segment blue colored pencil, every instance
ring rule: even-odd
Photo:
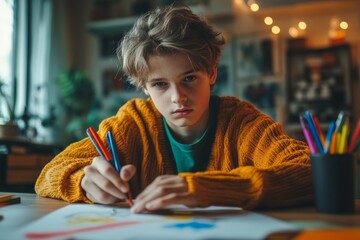
[[[114,142],[113,136],[110,130],[107,134],[106,137],[110,147],[111,153],[113,157],[113,161],[111,162],[113,166],[116,170],[119,174],[121,170],[121,168],[119,160],[117,153],[115,141]]]
[[[325,154],[329,152],[330,147],[332,139],[333,134],[335,130],[336,124],[335,126],[335,122],[331,122],[329,126],[326,139],[325,143],[324,152]]]
[[[118,173],[120,173],[121,169],[121,167],[117,152],[116,145],[115,141],[112,134],[110,130],[107,133],[106,138],[108,143],[110,147],[111,152],[113,159],[111,162],[111,163]],[[127,192],[129,193],[125,193],[126,200],[127,200],[131,208],[133,205],[133,204],[131,192]]]

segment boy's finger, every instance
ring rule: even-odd
[[[128,164],[130,165],[125,165],[121,170],[121,175],[120,173],[121,178],[125,181],[128,181],[135,175],[136,171],[136,167],[134,165]]]
[[[141,193],[142,197],[141,198],[137,198],[137,200],[132,210],[133,213],[137,213],[141,212],[145,210],[154,210],[152,209],[147,209],[148,204],[151,204],[152,202],[156,203],[155,208],[156,209],[160,208],[161,206],[164,207],[168,205],[165,201],[164,205],[161,201],[169,199],[168,201],[172,201],[176,202],[177,201],[176,196],[181,196],[184,194],[188,194],[187,189],[187,187],[180,183],[176,183],[172,184],[163,186],[156,186],[156,184],[154,184],[150,186]]]
[[[86,185],[86,189],[84,189],[86,192],[86,196],[92,201],[97,203],[106,204],[110,204],[114,203],[119,199],[115,197],[99,188],[97,185],[90,181],[89,181],[84,185]]]
[[[96,186],[103,191],[108,193],[109,194],[110,194],[118,199],[124,199],[124,194],[119,189],[119,188],[110,181],[104,176],[100,173],[94,168],[86,168],[85,173],[84,180],[82,184],[83,185],[85,190],[89,188],[90,187]],[[119,181],[121,181],[120,178]]]
[[[92,165],[97,171],[115,186],[119,189],[124,192],[127,191],[128,186],[126,182],[121,179],[119,173],[117,173],[115,169],[111,166],[109,162],[107,162],[104,158],[100,157],[96,158],[94,158]]]
[[[187,206],[191,206],[195,205],[195,201],[191,196],[190,198],[189,193],[179,193],[175,194],[169,194],[163,197],[159,198],[147,203],[145,206],[146,209],[151,211],[161,209],[173,204],[182,204]]]

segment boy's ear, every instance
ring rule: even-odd
[[[214,70],[211,76],[210,77],[210,85],[214,85],[216,81],[217,73],[217,68],[214,68]]]

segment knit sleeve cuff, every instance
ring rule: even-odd
[[[181,173],[179,175],[185,178],[188,184],[189,192],[193,193],[197,200],[199,206],[204,207],[212,205],[223,206],[234,206],[241,207],[245,209],[251,209],[258,205],[262,194],[263,185],[261,175],[252,167],[243,167],[236,170],[239,172],[230,173],[226,173],[218,171],[191,173]]]
[[[67,182],[69,186],[62,186],[63,187],[62,196],[64,200],[71,203],[77,202],[94,203],[86,197],[85,192],[82,188],[81,185],[81,181],[84,175],[83,167],[72,174],[70,176],[69,182]],[[70,187],[70,186],[72,186],[74,187]]]

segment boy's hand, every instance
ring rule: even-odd
[[[115,169],[102,157],[95,157],[93,160],[91,165],[85,167],[84,170],[85,174],[81,182],[81,186],[86,193],[86,197],[92,201],[96,203],[107,204],[111,204],[116,202],[120,199],[125,199],[124,193],[129,192],[129,187],[128,182],[134,175],[136,171],[135,166],[131,165],[126,165],[121,168],[121,174],[117,173]]]
[[[160,209],[172,204],[181,204],[185,205],[189,207],[194,207],[197,205],[195,197],[190,193],[188,191],[188,187],[187,183],[184,178],[176,175],[163,175],[157,177],[142,193],[137,196],[136,201],[134,205],[131,210],[134,213],[139,213],[146,210],[150,211]]]

